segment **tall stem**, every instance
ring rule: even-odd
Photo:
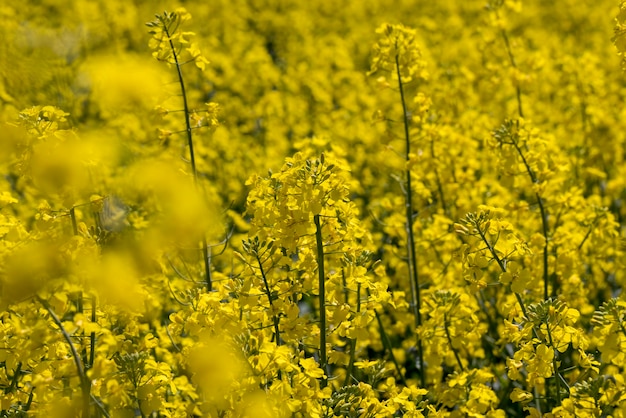
[[[167,26],[163,21],[163,29],[168,38],[169,42],[176,68],[182,96],[185,116],[186,131],[190,156],[190,163],[193,175],[195,185],[199,191],[198,175],[195,160],[195,155],[193,141],[192,129],[190,119],[190,114],[183,75],[181,65],[179,62],[177,53]],[[207,292],[213,290],[209,255],[208,244],[203,231],[202,236],[202,251],[204,262]]]
[[[443,185],[439,174],[439,170],[434,166],[434,172],[436,180],[439,197],[444,214],[447,214],[448,211],[444,196]],[[431,156],[433,161],[437,161],[437,157],[435,153],[434,139],[432,139],[430,148],[431,150]]]
[[[321,387],[326,387],[328,375],[327,364],[326,341],[326,319],[325,296],[325,278],[324,255],[320,215],[318,214],[314,216],[314,221],[316,228],[317,259],[318,263],[319,294],[320,324],[320,347],[319,351],[320,359],[320,365],[326,376],[321,383]]]
[[[408,386],[407,382],[403,374],[399,364],[393,352],[392,346],[381,319],[380,315],[376,309],[374,311],[375,315],[379,328],[383,345],[387,350],[396,369],[398,373],[399,378],[403,385]]]
[[[190,153],[190,162],[194,179],[197,183],[197,171],[195,161],[195,157],[191,123],[189,118],[190,114],[188,104],[185,85],[181,66],[179,62],[177,53],[169,32],[169,28],[164,23],[164,31],[169,40],[170,48],[172,52],[172,56],[174,60],[182,95],[185,117],[187,140],[188,138],[188,145]]]
[[[501,33],[506,48],[510,63],[513,68],[517,70],[518,68],[515,59],[514,55],[513,55],[508,36],[505,30],[502,28]],[[522,105],[522,96],[521,89],[518,82],[515,84],[518,109],[518,113],[521,118],[525,117],[524,116]]]
[[[416,329],[420,329],[422,323],[421,314],[421,299],[419,278],[414,235],[413,230],[413,211],[412,196],[411,173],[408,163],[410,158],[410,141],[409,116],[406,103],[402,78],[400,70],[399,55],[395,55],[395,59],[399,90],[402,104],[405,140],[405,158],[407,165],[405,174],[407,183],[405,193],[406,225],[407,237],[408,263],[411,285],[413,308]],[[420,382],[422,387],[425,387],[425,370],[423,358],[423,346],[421,338],[417,339],[420,370]]]
[[[549,299],[549,277],[548,266],[549,258],[548,235],[548,217],[543,200],[540,194],[536,190],[535,194],[540,211],[542,224],[542,234],[544,238],[543,257],[543,268],[544,290],[544,300]],[[511,144],[513,145],[521,159],[533,184],[539,184],[539,181],[535,173],[530,166],[518,142],[518,138],[512,138]],[[556,297],[556,281],[553,285],[552,294]]]
[[[548,238],[548,226],[547,215],[542,197],[538,192],[535,192],[539,208],[540,208],[542,224],[542,233],[544,237],[543,260],[544,295],[546,301],[549,297],[549,292],[548,287],[549,282],[548,263],[549,259]],[[517,70],[518,68],[516,62],[509,40],[507,32],[502,28],[501,33],[507,52],[511,66]],[[533,183],[538,183],[538,180],[534,173],[527,162],[523,153],[516,141],[512,141],[518,153],[521,157],[526,168]],[[516,83],[515,87],[518,107],[518,114],[520,118],[524,118],[524,114],[522,104],[522,95],[519,83]],[[553,284],[552,295],[557,296],[556,281]]]
[[[90,417],[90,400],[91,384],[88,378],[81,358],[74,344],[71,339],[71,337],[63,325],[60,319],[53,310],[48,301],[40,297],[38,297],[39,302],[43,305],[55,324],[58,328],[69,346],[72,357],[76,366],[81,388],[83,404],[83,417]]]
[[[348,366],[344,383],[344,386],[350,385],[349,384],[352,376],[355,358],[356,356],[356,347],[357,339],[353,337],[350,341],[350,358]],[[356,308],[356,312],[359,313],[361,312],[361,299],[360,301],[361,284],[357,282],[357,289],[356,293],[357,295]],[[346,303],[348,302],[346,299]]]
[[[88,365],[87,363],[87,368],[93,367],[95,360],[95,352],[96,334],[94,330],[90,334],[90,346],[91,350]],[[97,297],[94,294],[91,299],[92,306],[91,313],[91,322],[95,324],[97,319],[96,312]]]
[[[86,348],[84,349],[83,358],[83,362],[86,370],[92,367],[94,363],[95,359],[95,354],[96,334],[94,330],[90,334],[90,354],[88,360],[86,354]],[[73,231],[74,235],[78,235],[78,230],[76,217],[75,212],[75,206],[73,206],[69,212],[72,223]],[[94,294],[91,298],[92,307],[91,314],[91,322],[94,323],[96,322],[96,297]],[[82,292],[79,295],[79,304],[78,311],[83,314],[83,297]]]
[[[494,247],[490,243],[485,234],[486,231],[482,231],[479,225],[475,223],[474,227],[475,226],[479,236],[484,243],[495,260],[503,273],[507,272],[506,264],[497,254]],[[514,291],[514,294],[523,314],[524,318],[528,318],[526,307],[520,294]],[[537,389],[535,386],[535,398],[537,410],[539,411],[540,416],[543,416],[540,405],[539,400],[537,393]],[[533,325],[533,336],[538,339],[539,334]],[[546,390],[550,389],[546,385]]]

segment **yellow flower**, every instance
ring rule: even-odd
[[[514,402],[520,402],[525,403],[529,402],[533,399],[533,395],[530,393],[519,388],[514,388],[511,393],[510,395],[510,399]]]
[[[307,358],[303,359],[300,359],[299,363],[302,367],[305,374],[309,377],[314,379],[318,379],[324,377],[324,373],[322,369],[320,369],[316,361],[312,358]]]
[[[383,24],[375,32],[382,36],[374,46],[373,57],[369,75],[373,74],[379,71],[384,71],[390,73],[394,79],[401,77],[403,83],[407,83],[417,78],[428,79],[428,74],[424,60],[423,62],[421,51],[417,45],[416,34],[415,30],[407,28],[402,25]]]

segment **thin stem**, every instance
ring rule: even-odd
[[[588,139],[589,135],[587,134],[588,130],[587,105],[586,94],[585,96],[584,88],[579,78],[578,74],[576,74],[576,84],[580,102],[581,130],[583,139],[581,149],[579,149],[577,155],[575,155],[576,162],[575,166],[575,170],[576,178],[579,178],[580,165],[584,163],[584,159],[580,158],[584,155],[588,155]]]
[[[488,331],[482,337],[484,344],[496,345],[494,343],[500,339],[499,334],[497,320],[502,318],[497,309],[490,310],[487,305],[487,301],[484,290],[480,289],[476,295],[476,299],[484,315],[484,317],[488,324]],[[492,350],[485,350],[486,354],[493,360],[495,356]],[[492,309],[494,304],[490,301],[489,301]]]
[[[394,353],[388,336],[386,332],[378,311],[375,309],[374,311],[377,321],[382,339],[383,345],[387,350],[398,373],[399,378],[403,385],[408,386]]]
[[[345,304],[349,304],[349,290],[347,286],[347,283],[345,275],[345,271],[342,267],[341,274],[342,272],[342,288],[344,296],[344,302]],[[360,302],[358,296],[357,297],[357,303],[359,303]],[[360,286],[360,283],[357,283],[358,286]]]
[[[560,374],[558,368],[558,352],[554,346],[554,345],[550,330],[550,327],[548,323],[546,323],[546,328],[549,340],[550,345],[554,353],[553,358],[553,366],[555,375],[556,385],[556,390],[557,406],[561,406],[561,383]]]
[[[212,282],[211,263],[211,258],[209,253],[209,249],[206,237],[203,236],[202,241],[202,251],[203,255],[205,272],[207,291],[210,292],[213,290]]]
[[[90,345],[91,349],[90,354],[89,361],[86,368],[92,368],[95,361],[95,355],[96,351],[95,348],[96,338],[96,334],[93,330],[90,335]],[[97,319],[96,312],[96,306],[97,300],[94,294],[91,299],[92,306],[91,315],[91,322],[95,324]]]
[[[259,253],[255,253],[256,258],[259,266],[269,304],[272,314],[274,329],[276,340],[276,344],[280,346],[281,344],[280,334],[279,327],[279,319],[274,310],[273,302],[272,300],[271,293],[265,271],[263,267],[262,262],[258,254]]]
[[[547,213],[543,201],[542,197],[537,192],[536,194],[537,201],[540,209],[542,224],[542,232],[544,237],[543,260],[543,267],[544,289],[544,300],[547,300],[549,297],[548,293],[549,275],[548,268],[549,258],[548,235],[548,226]],[[557,292],[557,288],[556,277],[552,284],[552,296],[556,297]]]
[[[324,253],[322,235],[322,230],[320,220],[320,215],[316,214],[314,217],[314,221],[316,228],[317,259],[318,263],[319,294],[320,338],[320,347],[319,351],[320,359],[320,366],[326,375],[322,380],[321,385],[322,388],[326,387],[328,375],[327,366],[326,339],[326,319],[325,296],[325,278]]]
[[[22,363],[18,362],[15,369],[12,377],[11,378],[10,384],[9,386],[4,388],[4,394],[7,394],[12,392],[17,386],[19,378],[19,376],[21,372]],[[8,378],[8,374],[7,372],[7,376]]]
[[[533,390],[535,403],[535,406],[540,415],[540,418],[543,418],[542,408],[541,407],[540,398],[537,386],[535,386]]]
[[[181,66],[179,62],[177,53],[171,37],[167,25],[163,24],[163,28],[165,33],[168,38],[178,77],[181,90],[181,94],[183,101],[187,136],[190,155],[190,162],[194,179],[197,183],[197,171],[195,161],[195,156],[193,142],[191,122],[189,117],[190,113],[187,98],[186,90]]]
[[[77,296],[76,307],[77,311],[80,315],[84,313],[83,300],[83,295],[82,291],[79,291]],[[84,365],[87,370],[87,365],[88,357],[87,352],[87,348],[84,344],[81,351],[81,358]],[[81,338],[84,337],[84,331],[81,331]]]
[[[549,280],[548,265],[549,259],[548,236],[548,223],[547,214],[543,200],[541,196],[537,191],[535,194],[540,211],[542,224],[542,233],[544,237],[543,260],[544,297],[544,301],[549,298],[548,291]],[[511,142],[521,159],[533,184],[538,184],[539,180],[526,159],[524,154],[517,141],[518,140],[512,140]],[[552,292],[554,297],[556,295],[556,282],[554,282]]]
[[[60,330],[70,349],[72,357],[76,366],[81,386],[83,405],[83,417],[90,417],[90,398],[91,384],[86,374],[84,366],[80,356],[74,344],[71,339],[71,337],[63,325],[61,321],[47,301],[39,296],[38,301],[42,304],[49,314],[53,321]]]
[[[190,119],[190,114],[185,85],[181,65],[179,62],[177,53],[167,26],[163,21],[163,28],[165,33],[168,38],[177,73],[180,86],[183,103],[185,118],[186,130],[190,155],[190,163],[194,179],[194,183],[199,191],[198,176],[195,159],[192,130]],[[204,263],[207,291],[211,292],[213,290],[208,245],[206,238],[203,232],[202,241],[202,250]]]
[[[501,34],[505,44],[509,60],[513,68],[518,69],[510,44],[508,36],[505,30],[501,29]],[[521,118],[523,118],[524,114],[522,106],[522,96],[521,89],[518,82],[515,84],[518,109],[518,113]]]
[[[619,316],[617,316],[617,321],[621,331],[626,337],[626,328],[621,320]]]
[[[583,238],[581,242],[578,246],[578,251],[581,251],[582,248],[585,243],[591,234],[595,225],[595,219],[594,222],[590,227]]]
[[[438,192],[444,214],[447,214],[448,211],[444,196],[443,185],[440,177],[439,172],[435,166],[434,168],[434,172],[436,180]],[[433,138],[431,141],[431,156],[433,159],[433,161],[437,161],[437,157],[436,157],[434,144],[435,142]]]
[[[400,70],[399,55],[395,55],[396,70],[400,95],[403,111],[403,116],[405,140],[405,159],[407,163],[407,168],[405,174],[407,183],[405,194],[406,221],[407,239],[408,264],[410,276],[414,318],[415,316],[415,325],[418,330],[421,326],[422,322],[421,315],[421,299],[419,278],[415,244],[415,239],[413,231],[413,210],[412,197],[411,172],[408,164],[410,157],[410,144],[409,115],[406,103],[402,78]],[[420,382],[422,387],[426,387],[425,376],[425,371],[423,357],[423,346],[421,338],[417,339],[420,370]]]
[[[350,341],[350,358],[347,370],[346,371],[346,377],[344,382],[344,386],[348,385],[352,376],[353,371],[353,367],[356,355],[356,347],[357,339],[353,337]],[[361,283],[357,283],[357,301],[356,312],[360,314],[361,308],[360,294],[361,288]]]
[[[465,369],[459,356],[458,352],[454,347],[452,343],[452,339],[449,330],[449,319],[446,314],[444,317],[444,327],[447,340],[458,364],[461,371],[464,371]]]
[[[544,236],[543,263],[544,291],[544,301],[549,298],[548,284],[549,280],[548,267],[548,263],[549,259],[548,254],[548,228],[547,215],[542,198],[538,192],[535,193],[540,210],[542,222],[542,232]],[[502,28],[501,34],[504,41],[511,65],[514,69],[518,69],[514,55],[506,31]],[[538,180],[527,161],[522,151],[516,141],[512,141],[514,146],[521,157],[533,183],[537,184]],[[521,89],[518,82],[515,86],[517,99],[519,117],[524,119],[524,114],[522,106],[522,102]],[[556,296],[556,280],[554,281],[552,292],[553,296]]]
[[[491,254],[494,258],[503,273],[507,273],[507,270],[503,260],[499,257],[497,253],[489,241],[486,237],[484,233],[485,232],[480,229],[479,225],[475,225],[477,230],[480,237],[487,247]],[[525,318],[527,314],[525,306],[520,294],[515,291],[515,296]]]
[[[73,208],[70,208],[69,213],[72,224],[73,232],[74,235],[78,235],[78,230],[76,217],[75,212],[75,207],[71,207]]]
[[[27,402],[23,409],[23,411],[29,411],[33,401],[35,387],[32,387],[29,393],[29,398],[28,396]]]

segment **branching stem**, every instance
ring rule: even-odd
[[[255,255],[260,271],[264,284],[265,290],[268,300],[270,309],[272,312],[273,323],[276,340],[276,344],[280,346],[281,345],[281,341],[279,327],[279,319],[274,309],[271,292],[263,265],[259,255],[256,252]]]
[[[56,314],[48,302],[48,301],[38,296],[39,301],[46,310],[61,333],[69,346],[71,354],[75,364],[80,382],[83,404],[83,417],[90,417],[90,398],[91,384],[86,374],[84,366],[80,356],[69,334],[63,325],[61,320]]]
[[[484,242],[492,256],[496,261],[502,272],[505,273],[508,271],[504,262],[498,255],[494,248],[489,241],[485,235],[485,231],[482,230],[479,225],[475,225],[477,231],[482,241]],[[527,317],[527,313],[525,305],[519,293],[515,292],[515,297],[519,304],[523,314],[526,319]]]
[[[405,143],[405,158],[407,165],[405,174],[406,178],[405,203],[405,207],[406,211],[405,216],[406,220],[408,263],[411,287],[413,311],[415,319],[415,325],[416,329],[420,329],[422,323],[421,314],[421,291],[420,287],[414,234],[413,229],[413,211],[411,177],[411,171],[408,164],[410,157],[411,146],[409,125],[410,119],[406,103],[402,76],[400,70],[399,55],[395,55],[396,70],[400,95],[403,111],[403,115]],[[421,338],[417,339],[420,373],[420,382],[422,387],[426,387],[425,374],[425,370],[423,358],[423,346]]]
[[[198,190],[200,189],[199,185],[198,176],[196,165],[192,130],[190,118],[190,113],[184,80],[182,72],[182,65],[179,61],[178,56],[166,23],[162,20],[163,30],[168,38],[177,73],[183,101],[187,137],[190,156],[190,163],[195,184]],[[201,241],[205,272],[207,291],[211,292],[213,290],[209,252],[207,240],[203,231]]]

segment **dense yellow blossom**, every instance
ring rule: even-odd
[[[624,82],[626,47],[626,2],[620,0],[540,2],[512,0],[467,1],[383,0],[346,1],[240,0],[171,4],[119,0],[22,2],[7,0],[0,7],[0,169],[0,416],[103,417],[594,417],[626,417],[626,176]]]

